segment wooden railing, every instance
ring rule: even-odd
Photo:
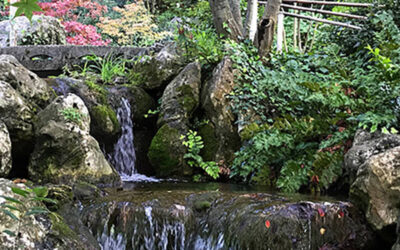
[[[361,20],[365,20],[368,18],[364,16],[354,14],[338,12],[320,9],[313,8],[314,5],[325,6],[340,6],[347,7],[366,8],[375,6],[369,3],[336,2],[332,1],[324,1],[302,0],[270,0],[268,1],[259,1],[258,4],[266,5],[266,9],[265,13],[268,13],[268,7],[269,8],[277,8],[280,10],[278,12],[274,11],[269,13],[275,13],[273,14],[277,16],[266,17],[262,17],[265,19],[276,20],[277,24],[277,50],[280,52],[283,46],[285,30],[284,25],[284,17],[287,16],[294,17],[295,22],[300,19],[308,20],[337,26],[359,30],[363,29],[360,26],[345,22],[335,21],[317,17],[304,15],[287,11],[287,10],[291,9],[300,12],[309,12],[316,13],[329,16],[338,16],[344,18]],[[310,5],[313,7],[308,7]]]

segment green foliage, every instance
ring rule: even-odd
[[[22,228],[29,224],[28,217],[43,214],[49,214],[50,212],[43,204],[42,202],[51,203],[56,204],[56,201],[51,199],[47,198],[48,193],[48,189],[45,187],[38,187],[30,188],[25,186],[24,188],[12,187],[11,190],[18,198],[15,198],[1,195],[0,197],[4,199],[6,202],[0,204],[0,211],[17,223],[17,228],[15,231],[8,229],[3,230],[3,233],[15,238],[13,249],[19,249],[19,242],[21,237],[20,233]],[[27,206],[28,202],[32,204],[36,202],[37,206]]]
[[[180,27],[179,34],[177,40],[178,44],[185,50],[185,54],[188,61],[193,61],[191,60],[197,59],[203,64],[215,64],[222,60],[223,54],[223,43],[212,28],[208,28],[204,30],[194,29],[190,31]]]
[[[187,147],[188,151],[183,157],[188,160],[187,162],[189,166],[194,167],[199,167],[203,169],[206,173],[214,179],[217,179],[219,176],[219,168],[217,164],[212,161],[207,161],[206,163],[200,155],[201,150],[204,146],[201,136],[198,135],[196,131],[189,130],[186,136],[182,135],[180,140],[183,140],[182,144]]]
[[[34,12],[38,12],[43,11],[39,6],[38,3],[37,5],[38,0],[21,0],[17,2],[12,4],[12,6],[17,8],[17,10],[13,18],[24,15],[31,21],[32,17]]]
[[[187,3],[183,4],[179,1],[181,3],[176,3],[158,17],[158,24],[163,29],[174,30],[176,35],[175,40],[184,51],[188,61],[198,60],[204,65],[212,65],[217,63],[222,59],[223,53],[224,42],[216,33],[212,23],[212,16],[210,6],[208,0],[202,0],[194,4]],[[179,22],[170,22],[174,17],[179,16],[180,20]]]
[[[124,76],[126,73],[126,62],[128,61],[118,58],[114,58],[110,55],[109,55],[104,58],[99,57],[95,57],[93,61],[96,64],[89,67],[95,72],[100,74],[101,80],[105,83],[112,83],[112,80],[119,76]]]
[[[234,62],[234,66],[238,71],[237,86],[230,97],[233,103],[233,110],[239,118],[239,122],[242,127],[241,136],[245,144],[236,155],[231,173],[232,177],[251,182],[270,184],[288,192],[293,192],[303,189],[318,191],[326,190],[341,174],[344,154],[351,145],[351,140],[357,128],[367,129],[372,132],[397,133],[399,128],[400,92],[400,59],[400,31],[398,25],[390,12],[380,11],[374,16],[370,18],[365,25],[372,29],[353,34],[346,38],[347,32],[335,33],[336,39],[317,39],[317,45],[313,53],[306,54],[292,53],[279,55],[273,54],[267,65],[260,61],[256,49],[249,43],[238,44],[234,43],[229,44],[229,53]],[[319,37],[328,37],[333,28],[320,30],[325,33]],[[349,48],[348,44],[354,40],[358,45]]]
[[[83,115],[84,114],[80,113],[79,109],[75,108],[66,108],[62,110],[61,109],[61,114],[63,115],[66,120],[77,124],[79,125],[81,123]]]

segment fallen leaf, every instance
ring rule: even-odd
[[[325,216],[325,212],[324,211],[322,208],[318,208],[318,212],[320,216],[320,217],[324,217]]]
[[[266,220],[265,225],[267,228],[270,228],[271,224],[269,220]]]

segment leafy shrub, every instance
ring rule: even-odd
[[[153,20],[153,16],[148,13],[144,6],[143,1],[136,1],[138,2],[125,5],[124,8],[116,7],[113,8],[114,11],[120,14],[120,18],[101,17],[98,27],[102,29],[103,33],[107,35],[112,39],[115,44],[123,45],[148,46],[171,35],[170,33],[165,31],[161,32],[157,32],[157,27]]]
[[[236,156],[232,169],[232,176],[247,181],[259,181],[270,184],[288,192],[294,192],[304,188],[316,191],[325,190],[341,176],[343,156],[351,145],[351,140],[357,128],[367,129],[372,132],[397,133],[399,127],[400,89],[399,74],[400,30],[389,12],[380,11],[377,15],[369,20],[367,26],[379,27],[367,32],[369,36],[361,37],[362,48],[355,50],[349,50],[344,45],[347,41],[341,36],[341,42],[319,42],[316,52],[308,54],[295,53],[272,56],[267,66],[259,60],[256,49],[249,44],[229,44],[229,52],[239,73],[237,80],[238,85],[231,97],[234,105],[233,110],[239,118],[239,122],[243,129],[241,135],[246,142]]]
[[[88,0],[90,1],[68,0],[64,1],[58,0],[52,0],[54,1],[38,3],[43,10],[45,15],[56,17],[60,19],[66,30],[67,34],[67,42],[71,44],[80,45],[107,45],[111,41],[104,41],[100,33],[98,33],[97,28],[93,25],[98,22],[100,16],[101,16],[108,12],[107,6],[102,5],[96,1]]]

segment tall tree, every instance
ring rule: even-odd
[[[248,0],[247,6],[247,10],[245,26],[245,37],[251,40],[252,41],[254,41],[255,35],[257,30],[258,12],[258,0]]]
[[[240,0],[209,0],[210,5],[213,16],[214,25],[218,33],[230,38],[236,41],[240,41],[241,38],[243,38],[243,28],[242,19],[240,11]]]

